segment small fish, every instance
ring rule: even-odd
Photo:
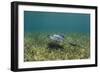
[[[73,42],[67,42],[72,46],[82,47],[77,43]]]
[[[77,46],[77,44],[75,43],[69,42],[69,44],[73,46]]]

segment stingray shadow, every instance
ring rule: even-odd
[[[51,42],[47,44],[47,48],[52,50],[56,50],[54,49],[59,50],[63,50],[65,48],[63,46],[57,43],[56,43]]]

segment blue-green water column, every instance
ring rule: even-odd
[[[86,14],[74,13],[60,13],[56,12],[58,13],[52,12],[46,12],[30,11],[24,11],[24,32],[84,32],[89,33],[90,31],[90,14]]]

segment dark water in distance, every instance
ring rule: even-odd
[[[90,33],[90,15],[88,14],[72,13],[60,13],[56,12],[58,13],[52,12],[46,12],[30,11],[24,11],[24,32],[77,32]]]

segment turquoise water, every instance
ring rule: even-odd
[[[30,11],[24,11],[24,31],[27,32],[79,32],[86,33],[90,33],[90,15],[88,14],[72,13],[60,13],[56,12],[58,13],[52,12],[46,12]]]

